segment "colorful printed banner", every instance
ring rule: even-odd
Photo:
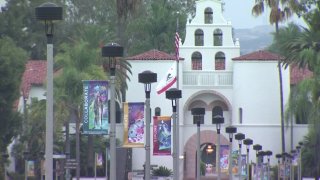
[[[153,155],[171,155],[171,116],[154,116],[153,118],[154,122],[153,127]]]
[[[123,147],[144,147],[144,103],[142,102],[139,102],[135,103],[123,103],[124,119],[124,142]]]
[[[83,92],[84,96],[83,113],[83,134],[108,134],[108,82],[106,81],[97,81],[94,80],[90,81],[83,81]]]
[[[34,177],[35,175],[35,165],[34,161],[27,161],[27,176],[30,177]]]
[[[103,166],[103,157],[102,153],[95,153],[96,162],[96,166],[99,167]]]
[[[229,160],[229,146],[227,145],[220,145],[220,164],[221,172],[228,172],[229,163],[228,158]]]

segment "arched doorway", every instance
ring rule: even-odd
[[[201,156],[201,160],[204,164],[206,168],[206,172],[208,172],[207,176],[209,176],[215,174],[216,161],[216,157],[215,152],[217,135],[216,131],[210,130],[204,130],[200,132]],[[194,178],[196,174],[196,160],[197,134],[195,133],[189,138],[184,147],[185,156],[184,162],[185,160],[184,166],[185,164],[184,171],[184,178],[186,179],[190,178]],[[221,145],[223,146],[227,146],[229,142],[227,138],[222,135],[221,136]]]

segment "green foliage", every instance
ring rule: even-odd
[[[152,170],[152,175],[155,176],[162,176],[167,177],[172,175],[172,170],[167,168],[168,167],[163,166],[159,166],[158,168]]]
[[[206,167],[205,163],[201,161],[200,164],[200,175],[204,176],[206,173]]]
[[[18,135],[20,128],[21,117],[19,113],[15,112],[15,102],[19,96],[19,89],[21,81],[21,77],[24,70],[24,65],[27,58],[26,53],[23,49],[17,47],[13,40],[7,37],[2,37],[4,38],[0,38],[0,84],[0,124],[1,122],[0,131],[0,138],[1,136],[0,144],[0,148],[1,152],[5,152],[7,146],[16,135]]]

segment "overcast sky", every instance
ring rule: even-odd
[[[234,28],[251,28],[257,26],[264,25],[268,25],[269,23],[269,14],[268,9],[265,13],[258,17],[254,17],[251,12],[253,5],[254,7],[255,0],[222,0],[225,2],[224,11],[224,16],[226,20],[230,20]],[[289,22],[293,21],[302,25],[303,25],[303,21],[295,16],[296,17],[290,18]]]
[[[234,28],[250,28],[261,25],[267,25],[269,24],[268,19],[268,12],[265,13],[259,17],[253,17],[251,13],[251,10],[254,4],[255,0],[222,0],[225,2],[224,13],[224,17],[228,20],[230,20]],[[303,25],[303,21],[298,19],[296,16],[295,18],[291,18],[290,21],[294,21],[298,23]],[[6,0],[0,0],[0,6],[4,5],[5,1]]]

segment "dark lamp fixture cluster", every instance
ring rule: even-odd
[[[110,68],[110,72],[111,76],[115,76],[116,61],[116,57],[121,57],[123,56],[124,48],[118,44],[113,42],[102,47],[101,51],[102,55],[102,57],[108,57],[109,59],[110,60],[106,63],[103,63],[103,67],[105,71],[109,68]]]
[[[143,71],[143,72],[138,74],[138,79],[139,83],[143,83],[145,88],[146,98],[148,99],[150,98],[151,84],[152,83],[157,82],[157,74],[152,72],[153,71],[146,70],[148,71]]]
[[[243,140],[243,144],[247,145],[248,146],[253,144],[253,140],[249,138]]]
[[[254,146],[253,144],[253,148],[255,151],[259,151],[262,150],[262,146],[259,144],[255,144]]]
[[[220,134],[221,124],[225,123],[224,122],[224,117],[220,115],[217,115],[213,117],[212,120],[212,124],[216,124],[217,133]]]
[[[235,139],[238,140],[239,144],[239,148],[241,148],[243,138],[244,139],[245,139],[245,135],[242,133],[239,133],[235,134]]]
[[[237,128],[233,126],[230,126],[226,127],[225,131],[226,129],[226,133],[230,134],[229,135],[229,141],[232,142],[234,132],[235,133],[237,133]]]
[[[121,57],[123,56],[124,48],[118,44],[113,42],[112,43],[106,44],[106,45],[102,47],[102,57]]]
[[[176,108],[177,99],[180,99],[182,97],[182,93],[181,90],[180,90],[176,88],[172,88],[166,91],[166,98],[172,101],[172,104],[173,112],[176,112],[177,111]]]
[[[57,5],[53,3],[47,2],[48,3],[43,3],[43,4],[35,8],[35,15],[37,20],[40,20],[45,22],[45,29],[47,36],[52,36],[53,34],[54,29],[53,26],[53,22],[58,20],[62,20],[62,11],[63,11],[62,7],[58,7]]]
[[[200,127],[200,121],[201,117],[205,115],[205,108],[193,108],[191,109],[191,113],[197,120],[197,126]]]

